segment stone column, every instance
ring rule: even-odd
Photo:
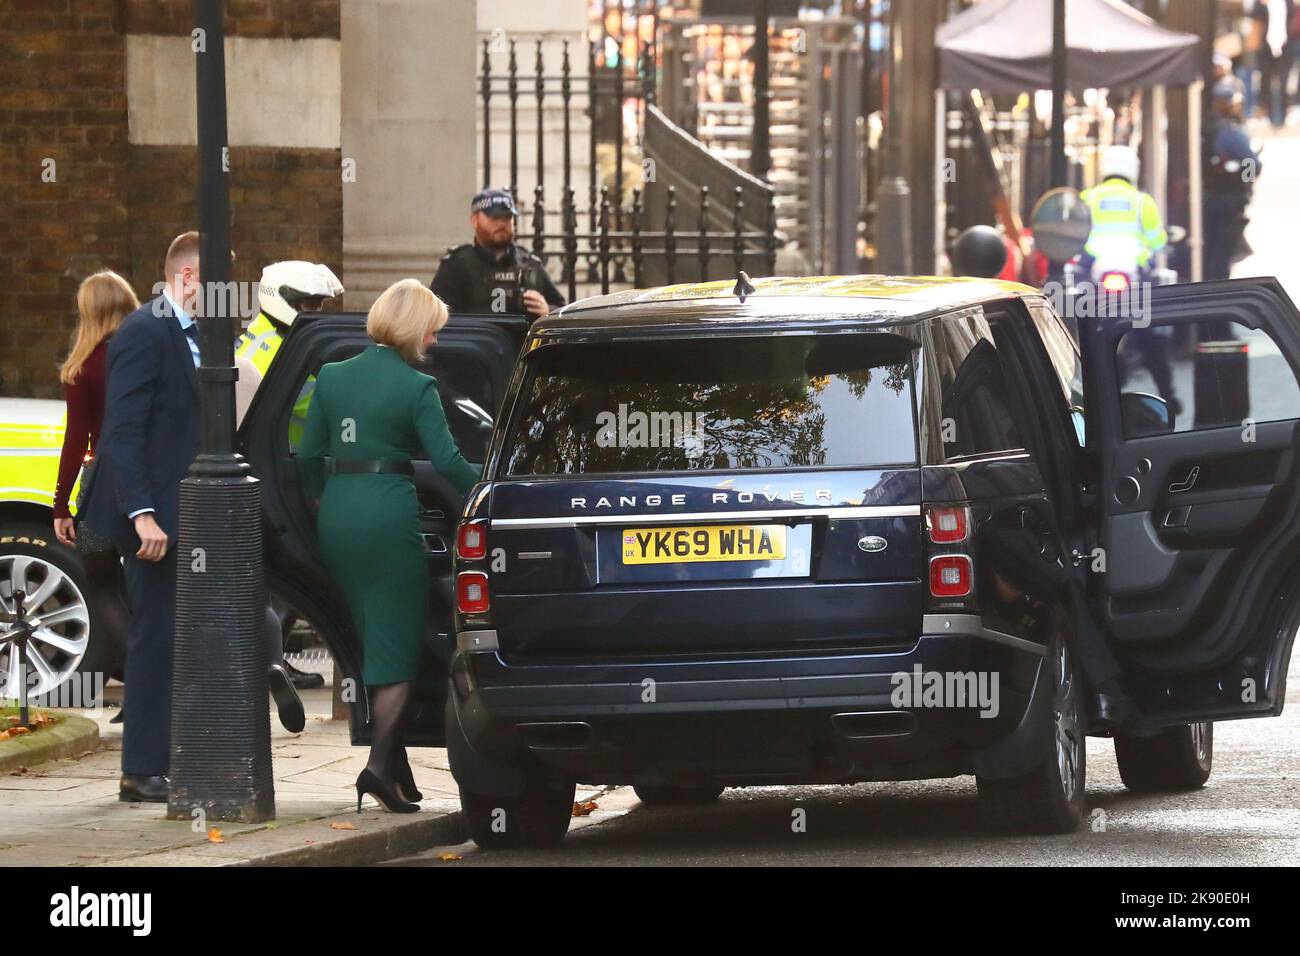
[[[364,310],[389,283],[406,276],[429,282],[446,248],[468,240],[468,203],[475,189],[475,47],[476,5],[474,0],[343,0],[341,8],[342,73],[343,257],[344,308]]]

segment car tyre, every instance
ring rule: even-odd
[[[647,806],[679,806],[706,805],[716,802],[725,788],[721,786],[697,787],[666,785],[634,785],[634,790],[638,798]]]
[[[1156,738],[1143,738],[1117,735],[1114,739],[1116,758],[1120,776],[1126,788],[1137,793],[1170,793],[1196,790],[1203,786],[1211,775],[1213,762],[1213,723],[1208,720],[1163,730]]]
[[[482,849],[499,849],[554,846],[560,843],[567,832],[572,817],[576,787],[574,783],[558,784],[547,781],[532,781],[521,794],[512,796],[494,796],[477,794],[461,789],[460,796],[462,811],[471,839]]]
[[[1049,738],[1047,756],[1034,771],[1021,777],[1002,779],[977,776],[977,787],[991,822],[1001,830],[1037,834],[1067,833],[1076,830],[1084,814],[1086,779],[1086,740],[1084,728],[1084,694],[1069,646],[1058,636],[1045,663],[1051,683],[1051,705],[1040,732]]]

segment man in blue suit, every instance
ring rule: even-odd
[[[203,293],[199,273],[199,233],[190,231],[175,238],[167,251],[162,293],[126,317],[109,344],[105,414],[83,520],[112,540],[123,559],[131,617],[126,652],[121,800],[166,802],[167,798],[176,581],[175,542],[178,534],[180,486],[198,449],[200,429],[199,352],[196,318]],[[303,730],[303,705],[282,665],[272,662],[269,681],[283,722],[294,733]],[[272,636],[279,652],[278,629]]]
[[[143,305],[125,319],[109,344],[106,404],[96,467],[83,520],[110,537],[122,555],[132,620],[126,648],[121,800],[165,802],[167,797],[176,571],[175,547],[179,514],[179,488],[198,449],[200,428],[197,325],[194,316],[201,292],[199,269],[199,234],[187,231],[171,242],[165,261],[166,284],[161,295]]]

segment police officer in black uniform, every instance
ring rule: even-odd
[[[514,242],[514,220],[517,210],[509,191],[488,188],[472,198],[470,221],[474,231],[474,241],[451,249],[442,259],[431,285],[431,290],[443,300],[453,314],[519,314],[532,321],[565,304],[565,300],[548,275],[541,260]]]
[[[1213,113],[1208,135],[1209,147],[1206,153],[1207,171],[1203,204],[1204,243],[1203,274],[1206,280],[1228,278],[1248,220],[1246,214],[1262,164],[1241,121],[1242,87],[1237,79],[1229,75],[1218,80],[1213,91]]]

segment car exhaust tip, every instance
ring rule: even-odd
[[[531,750],[579,750],[589,748],[594,740],[594,732],[590,724],[585,722],[540,722],[517,724],[516,728],[524,745]]]
[[[880,712],[845,712],[832,715],[831,722],[836,733],[845,739],[857,739],[907,736],[913,733],[915,728],[914,716],[910,711],[899,710]]]

